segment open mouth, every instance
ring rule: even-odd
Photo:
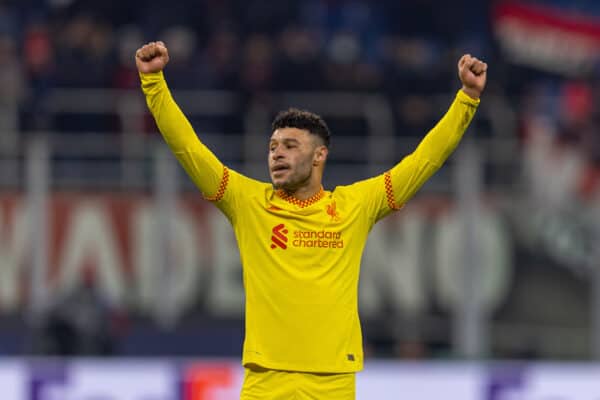
[[[271,170],[273,173],[280,172],[284,171],[289,170],[289,166],[284,164],[279,164],[281,165],[276,165],[271,168]]]

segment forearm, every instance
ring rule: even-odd
[[[149,108],[164,139],[190,177],[206,196],[211,196],[217,191],[223,175],[224,167],[214,154],[199,140],[191,125],[172,97],[165,80],[162,72],[156,73],[140,74],[143,91]]]
[[[461,89],[461,90],[474,100],[479,100],[482,92],[475,88],[465,86],[464,84]]]
[[[425,137],[412,155],[418,159],[423,159],[439,167],[441,166],[457,146],[475,114],[479,103],[479,99],[473,99],[461,89],[457,94],[452,104],[446,113],[429,133]]]
[[[184,151],[197,146],[199,141],[191,125],[176,103],[173,99],[162,72],[147,74],[140,74],[143,92],[149,109],[154,118],[158,128],[167,143],[174,152]]]

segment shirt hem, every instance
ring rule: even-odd
[[[314,373],[355,373],[361,371],[363,368],[363,362],[361,361],[357,362],[356,365],[346,367],[337,365],[317,366],[310,366],[285,362],[281,362],[254,357],[244,357],[241,364],[246,367],[252,364],[266,369],[273,370]]]

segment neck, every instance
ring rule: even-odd
[[[300,187],[294,190],[280,189],[282,191],[288,196],[293,197],[299,200],[305,200],[310,198],[318,194],[323,188],[321,184],[322,183],[318,183],[313,185]]]

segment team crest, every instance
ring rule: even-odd
[[[327,214],[331,217],[331,221],[334,222],[339,222],[340,220],[339,212],[336,209],[336,202],[334,201],[326,206],[326,210]]]

